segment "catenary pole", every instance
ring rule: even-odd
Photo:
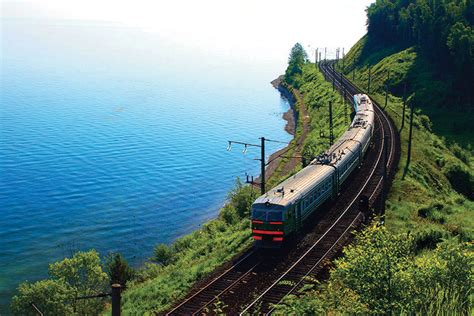
[[[329,119],[330,135],[329,134],[330,145],[332,146],[334,141],[333,124],[333,118],[332,105],[332,101],[329,101]]]
[[[406,101],[406,95],[407,85],[405,81],[404,85],[403,96],[403,105],[402,116],[402,120],[401,124],[400,131],[404,128],[405,117]]]

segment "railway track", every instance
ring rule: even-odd
[[[324,259],[333,257],[350,238],[350,232],[360,225],[369,214],[362,213],[358,207],[360,196],[367,196],[370,205],[374,207],[383,202],[383,190],[389,179],[393,176],[395,167],[399,157],[399,139],[390,119],[372,99],[376,113],[376,123],[374,136],[375,147],[367,157],[362,167],[346,187],[345,191],[329,210],[324,218],[319,219],[314,232],[300,242],[295,249],[287,251],[286,256],[274,257],[263,256],[258,251],[252,250],[239,259],[229,268],[221,273],[168,312],[167,315],[198,315],[212,313],[212,305],[218,300],[223,302],[226,314],[271,314],[273,310],[272,304],[277,304],[286,296],[296,291],[302,287],[308,276],[315,277],[322,271]],[[335,71],[330,63],[319,65],[327,81],[334,81],[335,86],[341,93],[346,90],[349,103],[352,95],[363,91]],[[388,167],[384,174],[384,164]]]

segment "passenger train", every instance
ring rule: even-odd
[[[371,141],[374,129],[374,109],[371,101],[366,94],[356,94],[354,98],[354,104],[355,116],[348,130],[324,153],[319,156],[303,169],[257,199],[252,206],[252,231],[256,247],[263,248],[272,248],[279,247],[286,238],[302,228],[304,221],[313,213],[318,210],[323,203],[336,197],[342,185],[353,171],[362,161]]]

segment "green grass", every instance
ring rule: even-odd
[[[474,221],[473,217],[474,203],[462,194],[473,189],[474,174],[472,168],[474,161],[469,142],[464,141],[464,148],[457,145],[452,137],[439,131],[447,129],[460,117],[460,113],[454,112],[450,109],[423,103],[421,108],[415,107],[412,158],[405,180],[403,174],[406,163],[409,125],[409,109],[405,114],[405,125],[401,132],[401,160],[388,197],[386,224],[394,232],[424,232],[428,229],[441,230],[452,235],[460,235],[464,241],[471,240],[474,236]],[[366,40],[364,37],[347,56],[345,63],[346,75],[352,79],[352,74],[348,69],[355,69],[355,83],[366,90],[368,75],[367,63],[371,65],[372,85],[372,97],[383,106],[385,101],[384,87],[387,69],[390,71],[390,83],[393,85],[386,110],[400,131],[402,117],[403,99],[403,82],[408,81],[410,86],[427,89],[424,94],[430,93],[439,88],[435,80],[430,80],[429,71],[423,70],[427,63],[420,61],[414,48],[409,48],[382,58],[375,64],[361,62],[357,57]],[[452,184],[453,180],[449,171],[454,167],[461,169],[471,180],[457,187]],[[444,220],[436,220],[432,218],[419,216],[418,211],[422,208],[431,208],[437,204],[444,206],[437,211]],[[457,133],[456,138],[462,140],[472,139],[472,129],[466,129]],[[407,97],[415,103],[421,99],[413,94],[418,90],[413,88]],[[439,123],[434,122],[428,113],[438,112]],[[354,64],[357,60],[362,66]],[[431,88],[429,83],[435,81]],[[414,71],[419,73],[414,76]]]
[[[303,68],[302,80],[299,91],[303,94],[304,101],[308,108],[310,119],[310,131],[304,143],[303,155],[311,159],[324,152],[329,146],[329,102],[332,102],[333,118],[333,131],[335,140],[345,132],[350,124],[351,119],[350,115],[352,112],[352,104],[343,101],[337,90],[333,91],[332,84],[326,81],[320,71],[312,64],[306,64]]]
[[[455,265],[457,259],[447,263],[442,261],[450,258],[443,257],[442,250],[451,247],[456,255],[462,256],[467,263],[457,266],[458,271],[452,276],[467,275],[471,281],[473,260],[472,241],[474,237],[474,173],[473,168],[474,160],[472,144],[474,133],[471,112],[459,110],[465,106],[440,104],[438,100],[448,93],[447,89],[431,70],[430,65],[423,57],[418,55],[415,48],[379,47],[363,37],[345,57],[344,64],[340,61],[336,68],[340,69],[362,89],[367,90],[370,66],[371,72],[371,97],[384,107],[385,101],[385,83],[390,85],[386,110],[400,132],[401,142],[401,158],[386,202],[385,235],[388,240],[410,240],[411,253],[396,273],[405,278],[399,285],[404,288],[410,282],[419,287],[414,293],[425,292],[426,298],[419,300],[410,295],[404,298],[407,303],[404,307],[398,299],[391,305],[382,301],[380,312],[397,310],[402,313],[418,312],[432,314],[454,310],[470,310],[472,295],[459,295],[450,290],[449,283],[440,282],[441,271],[449,274],[452,268],[445,269],[447,265]],[[353,281],[365,273],[349,273],[341,279],[348,267],[365,255],[370,262],[369,267],[378,264],[375,256],[367,252],[372,246],[369,240],[360,240],[357,245],[344,251],[345,256],[334,265],[329,282],[321,284],[316,282],[311,288],[287,299],[284,305],[277,308],[277,314],[355,314],[359,313],[366,314],[375,312],[373,303],[383,299],[390,299],[392,294],[385,297],[366,296],[362,290],[375,285],[379,281]],[[407,88],[407,99],[414,104],[413,139],[411,161],[404,177],[407,160],[407,149],[409,129],[409,110],[407,105],[404,128],[401,128],[405,81]],[[310,86],[311,76],[305,75],[306,67],[299,85],[310,88],[304,91],[306,98],[312,95],[322,103],[327,102],[325,95],[331,93],[330,84]],[[399,258],[398,250],[388,245],[386,249],[378,248],[373,253],[382,253]],[[324,113],[316,113],[312,120],[325,121]],[[318,144],[316,139],[306,146]],[[400,295],[404,295],[409,290],[401,290]],[[355,256],[351,257],[351,251],[356,252]]]
[[[227,262],[234,256],[250,246],[252,242],[250,227],[249,210],[251,204],[258,194],[251,186],[243,186],[238,182],[235,189],[229,195],[229,202],[221,211],[219,217],[204,224],[202,228],[177,240],[170,246],[167,256],[166,265],[154,263],[152,259],[139,271],[137,277],[123,294],[122,309],[125,315],[147,315],[165,311],[175,302],[184,296],[194,283],[208,275],[216,268]]]
[[[137,281],[124,293],[122,309],[125,315],[137,315],[150,314],[165,311],[171,304],[185,295],[187,290],[197,281],[206,276],[223,263],[228,261],[236,254],[251,245],[250,223],[248,219],[244,219],[233,225],[228,225],[223,220],[215,219],[204,225],[204,228],[182,238],[174,244],[181,244],[176,262],[164,267],[150,263],[140,272],[144,280]]]

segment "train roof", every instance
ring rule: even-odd
[[[315,159],[307,166],[294,175],[284,181],[257,199],[253,204],[268,204],[284,206],[290,205],[296,200],[310,191],[318,182],[322,182],[331,176],[337,165],[361,140],[367,127],[373,124],[374,115],[372,103],[367,95],[361,94],[354,95],[354,106],[357,110],[356,114],[348,130],[324,153]]]
[[[298,199],[300,196],[304,196],[317,182],[321,182],[330,177],[334,168],[329,166],[316,164],[310,164],[297,173],[270,190],[265,194],[259,197],[253,204],[263,204],[267,203],[284,206],[291,205],[293,201]]]

